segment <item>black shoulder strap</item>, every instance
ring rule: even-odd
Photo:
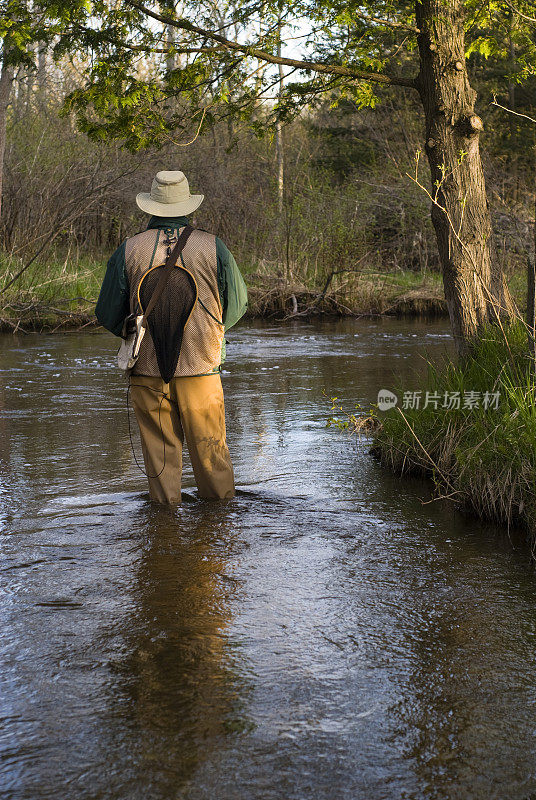
[[[149,316],[161,295],[172,271],[190,235],[194,229],[190,225],[186,225],[181,233],[175,245],[167,257],[161,275],[143,315],[141,326],[145,328],[147,324],[147,317]]]

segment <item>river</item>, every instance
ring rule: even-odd
[[[427,482],[388,475],[368,453],[370,442],[326,426],[330,395],[368,407],[380,389],[418,389],[426,358],[444,352],[450,341],[444,321],[431,324],[390,319],[278,326],[252,323],[230,332],[224,380],[229,442],[241,494],[223,504],[198,501],[189,465],[184,471],[185,501],[177,511],[151,506],[129,445],[124,384],[114,365],[114,337],[100,333],[0,338],[0,568],[1,572],[0,709],[1,797],[7,800],[310,800],[528,799],[536,789],[536,582],[526,546],[501,531],[462,515],[447,504],[432,502]]]

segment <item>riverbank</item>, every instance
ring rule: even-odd
[[[245,273],[248,289],[249,302],[248,317],[253,318],[269,318],[283,320],[321,316],[346,316],[389,315],[438,317],[447,315],[446,303],[441,295],[440,275],[434,274],[424,275],[412,272],[368,272],[364,270],[350,282],[309,286],[285,280],[279,275]],[[46,280],[40,280],[39,272],[35,270],[13,285],[0,304],[0,330],[18,332],[44,332],[90,327],[98,325],[93,314],[103,272],[101,264],[80,264],[76,271],[65,269],[58,263],[52,274],[49,267]]]
[[[383,271],[362,269],[358,272],[332,272],[306,284],[286,278],[278,271],[247,269],[242,269],[248,285],[250,318],[266,318],[282,320],[320,316],[350,316],[387,315],[442,317],[447,315],[446,304],[442,295],[441,277],[438,273],[397,270]],[[30,266],[0,297],[0,330],[22,332],[36,331],[43,332],[91,327],[97,324],[93,313],[103,275],[105,258],[69,258]],[[0,267],[0,287],[6,286],[21,267],[20,263],[4,262]]]
[[[447,317],[448,311],[443,295],[441,274],[429,271],[361,269],[355,271],[335,269],[302,282],[284,276],[283,272],[268,266],[258,267],[243,265],[242,270],[248,286],[249,305],[248,318],[263,318],[283,321],[302,318],[387,315],[430,318]],[[93,313],[104,273],[106,255],[79,257],[71,253],[64,257],[33,264],[9,285],[23,265],[19,260],[0,260],[0,332],[47,332],[95,327],[97,323]],[[525,301],[525,274],[514,273],[509,282],[510,290],[521,307]]]
[[[389,314],[415,316],[446,316],[447,310],[442,294],[441,279],[437,273],[424,273],[403,270],[384,272],[362,270],[357,273],[332,274],[315,284],[308,285],[285,278],[278,272],[248,270],[247,266],[243,271],[248,287],[249,303],[248,316],[254,318],[288,319],[321,316],[358,316]],[[103,259],[82,259],[76,262],[67,260],[32,266],[0,297],[0,330],[22,332],[36,331],[45,332],[97,326],[93,312],[103,275]],[[6,285],[16,273],[16,265],[5,265],[0,286]]]
[[[463,367],[446,360],[442,365],[429,365],[427,379],[418,386],[399,387],[397,406],[386,412],[379,412],[372,451],[384,465],[399,475],[419,475],[431,478],[438,495],[452,500],[459,506],[477,514],[481,518],[509,526],[522,526],[533,539],[536,530],[536,401],[524,325],[516,323],[506,331],[506,338],[497,327],[486,331],[472,358]]]

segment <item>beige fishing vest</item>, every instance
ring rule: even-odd
[[[224,327],[221,323],[223,312],[219,294],[217,277],[216,236],[200,230],[194,230],[188,239],[182,253],[182,263],[179,258],[178,266],[184,265],[197,284],[198,299],[185,326],[179,360],[174,375],[178,377],[195,376],[217,371],[221,363],[222,344],[224,337]],[[137,290],[141,278],[151,267],[164,264],[168,249],[164,243],[167,237],[164,230],[150,229],[126,240],[125,260],[130,296],[130,313],[138,313]],[[160,373],[150,332],[148,327],[140,348],[140,353],[132,374],[159,377]],[[181,231],[174,231],[175,238]]]

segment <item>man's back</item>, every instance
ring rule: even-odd
[[[148,328],[130,379],[131,396],[140,430],[151,499],[163,503],[181,502],[182,443],[186,439],[200,497],[225,499],[234,496],[234,475],[226,439],[224,404],[220,373],[225,354],[225,332],[243,316],[247,307],[247,289],[232,254],[218,237],[201,230],[192,230],[184,247],[180,260],[173,268],[147,319]],[[166,257],[189,221],[187,216],[201,204],[204,195],[191,195],[186,177],[180,171],[163,171],[156,174],[150,193],[140,193],[135,200],[142,210],[153,214],[146,230],[124,241],[109,259],[96,310],[98,321],[116,335],[121,336],[125,319],[131,314],[141,315],[148,306],[159,280]]]
[[[193,230],[181,254],[181,259],[169,278],[164,292],[154,309],[149,328],[161,328],[161,337],[166,338],[166,328],[172,329],[184,316],[180,352],[173,377],[181,377],[214,373],[218,371],[222,360],[222,348],[224,336],[223,306],[218,287],[216,247],[216,236],[200,230]],[[169,247],[173,246],[182,228],[158,228],[145,231],[127,240],[125,244],[125,266],[129,290],[130,313],[141,313],[150,298],[150,292],[147,293],[147,300],[143,303],[143,290],[165,260]],[[133,374],[155,376],[160,375],[155,348],[154,336],[146,336],[143,340]]]

